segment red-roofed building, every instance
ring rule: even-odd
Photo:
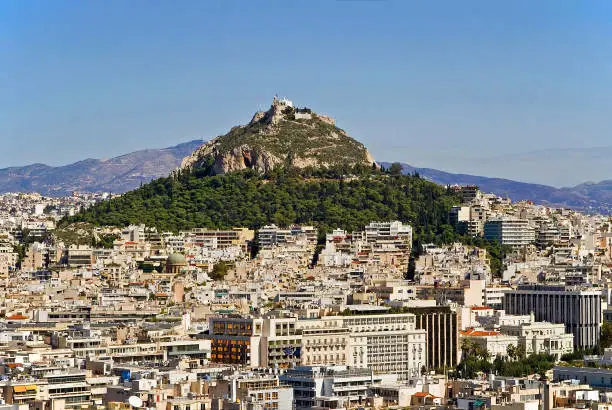
[[[467,339],[485,349],[489,352],[492,360],[497,356],[503,357],[507,356],[508,346],[512,345],[515,347],[519,346],[519,338],[515,336],[506,335],[499,332],[479,329],[470,328],[460,332],[460,339]]]
[[[500,332],[492,331],[481,330],[477,330],[473,328],[471,328],[464,331],[459,332],[463,336],[472,336],[476,337],[485,336],[496,336],[501,334]]]
[[[26,316],[19,313],[15,314],[14,314],[8,317],[7,316],[7,320],[29,320],[29,317]]]
[[[411,406],[420,405],[442,405],[442,398],[427,392],[418,392],[413,394],[411,400]]]

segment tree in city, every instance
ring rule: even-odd
[[[612,346],[612,323],[605,321],[602,324],[601,328],[600,347],[602,349],[608,348]]]
[[[212,270],[208,275],[210,278],[216,281],[223,280],[226,276],[229,270],[229,267],[227,263],[223,261],[220,261],[214,265]]]

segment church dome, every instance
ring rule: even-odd
[[[166,263],[166,265],[180,266],[184,266],[188,264],[187,263],[185,256],[181,254],[175,253],[176,254],[172,254],[167,258]]]

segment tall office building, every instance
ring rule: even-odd
[[[426,306],[422,307],[411,307],[407,310],[416,316],[416,328],[427,331],[427,367],[430,369],[439,369],[448,368],[454,366],[458,363],[458,333],[457,312],[452,310],[449,306]]]
[[[595,347],[599,344],[601,317],[601,291],[596,290],[569,288],[562,286],[525,285],[513,290],[507,291],[504,295],[503,306],[505,311],[510,314],[526,315],[533,312],[537,321],[545,321],[555,323],[563,323],[567,332],[574,334],[574,347],[582,349]]]

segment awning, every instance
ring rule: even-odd
[[[14,386],[13,389],[14,392],[17,393],[25,393],[27,391],[26,386]]]

